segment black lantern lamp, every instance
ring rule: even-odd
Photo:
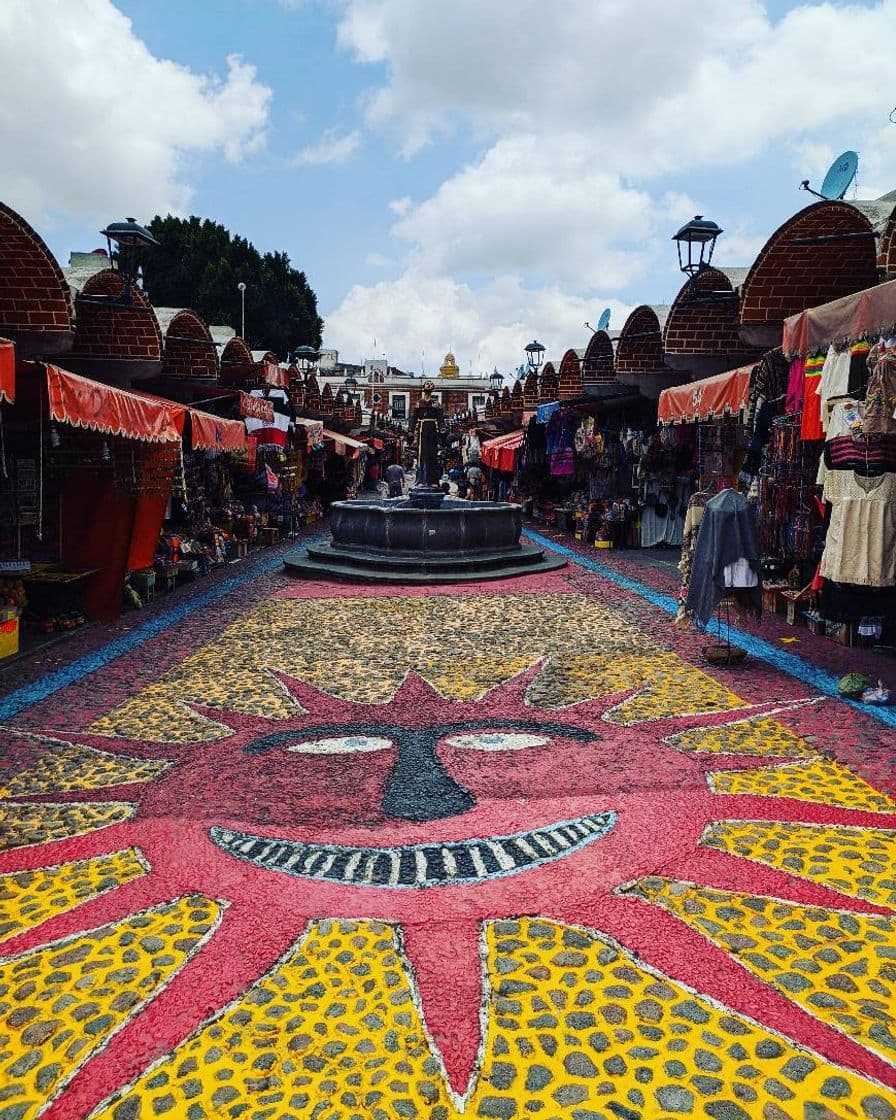
[[[677,245],[680,271],[692,277],[710,265],[717,238],[723,231],[714,221],[704,219],[702,215],[697,215],[674,235],[672,239]],[[687,247],[685,260],[685,246]]]
[[[350,391],[358,388],[358,380],[350,373],[345,379],[343,385],[345,389]]]
[[[131,304],[131,289],[137,282],[144,256],[147,250],[160,245],[157,240],[133,218],[129,218],[125,221],[110,223],[101,233],[106,237],[110,259],[124,281],[124,289],[119,302]],[[113,241],[117,247],[113,251]]]
[[[293,359],[299,369],[304,375],[306,379],[312,369],[319,358],[319,351],[309,346],[301,346],[294,349],[293,354]]]
[[[537,374],[544,360],[545,348],[539,341],[533,340],[524,348],[527,355],[527,363],[530,371]]]
[[[504,381],[503,375],[495,367],[492,373],[489,377],[489,385],[491,391],[500,392]]]

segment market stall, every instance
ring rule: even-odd
[[[791,363],[786,404],[792,426],[799,429],[800,457],[809,457],[808,471],[817,463],[814,480],[820,488],[807,505],[825,516],[809,559],[812,595],[806,615],[812,627],[848,643],[893,640],[896,623],[896,284],[892,281],[785,319],[783,349]]]
[[[99,383],[50,364],[24,363],[18,368],[15,405],[4,409],[4,476],[0,490],[0,561],[25,568],[21,576],[29,599],[28,624],[47,630],[66,630],[86,617],[113,617],[120,613],[127,571],[150,567],[179,456],[186,411],[181,405]]]

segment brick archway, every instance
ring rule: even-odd
[[[622,328],[615,356],[616,375],[625,374],[665,373],[669,370],[664,359],[662,324],[656,306],[641,305],[633,310]],[[668,308],[661,308],[664,320]]]
[[[743,343],[740,337],[739,302],[730,278],[724,271],[716,268],[705,268],[685,283],[673,302],[663,333],[663,344],[666,363],[673,369],[687,371],[700,378],[735,368],[759,357],[762,352]]]
[[[165,333],[163,368],[163,375],[183,378],[213,380],[218,379],[219,367],[217,349],[205,322],[193,310],[185,309],[178,312],[171,320]]]
[[[582,365],[582,376],[583,386],[610,384],[615,380],[615,366],[613,344],[606,330],[600,330],[593,333],[585,350]]]
[[[740,338],[749,345],[766,348],[780,345],[784,319],[791,315],[876,285],[878,281],[876,240],[870,222],[856,207],[841,201],[822,201],[805,208],[789,219],[769,238],[750,270],[741,291]]]
[[[554,365],[552,361],[547,361],[542,368],[539,378],[539,401],[542,403],[549,403],[558,399],[559,387],[559,379]]]
[[[41,237],[18,213],[0,203],[0,334],[16,343],[19,358],[57,356],[69,352],[74,342],[74,313],[71,292],[60,268]]]
[[[570,348],[566,351],[561,360],[558,372],[558,395],[561,400],[574,398],[582,395],[583,389],[583,382],[581,366],[581,361],[584,351]]]
[[[91,374],[111,383],[124,385],[160,374],[162,359],[162,333],[153,310],[145,294],[137,286],[130,289],[130,303],[115,302],[123,295],[125,285],[120,275],[110,268],[90,276],[75,301],[76,313],[74,345],[66,363],[76,372]]]

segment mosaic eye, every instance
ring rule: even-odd
[[[324,738],[295,744],[287,748],[288,752],[318,754],[342,754],[370,752],[385,750],[392,747],[392,740],[387,738],[366,736],[344,736],[342,737]]]
[[[448,745],[464,749],[488,751],[501,751],[520,750],[547,745],[551,739],[542,736],[518,733],[483,732],[451,736],[445,740]]]

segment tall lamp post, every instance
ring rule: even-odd
[[[245,293],[247,285],[243,282],[239,282],[237,288],[240,293],[241,301],[241,331],[240,336],[245,342]]]

